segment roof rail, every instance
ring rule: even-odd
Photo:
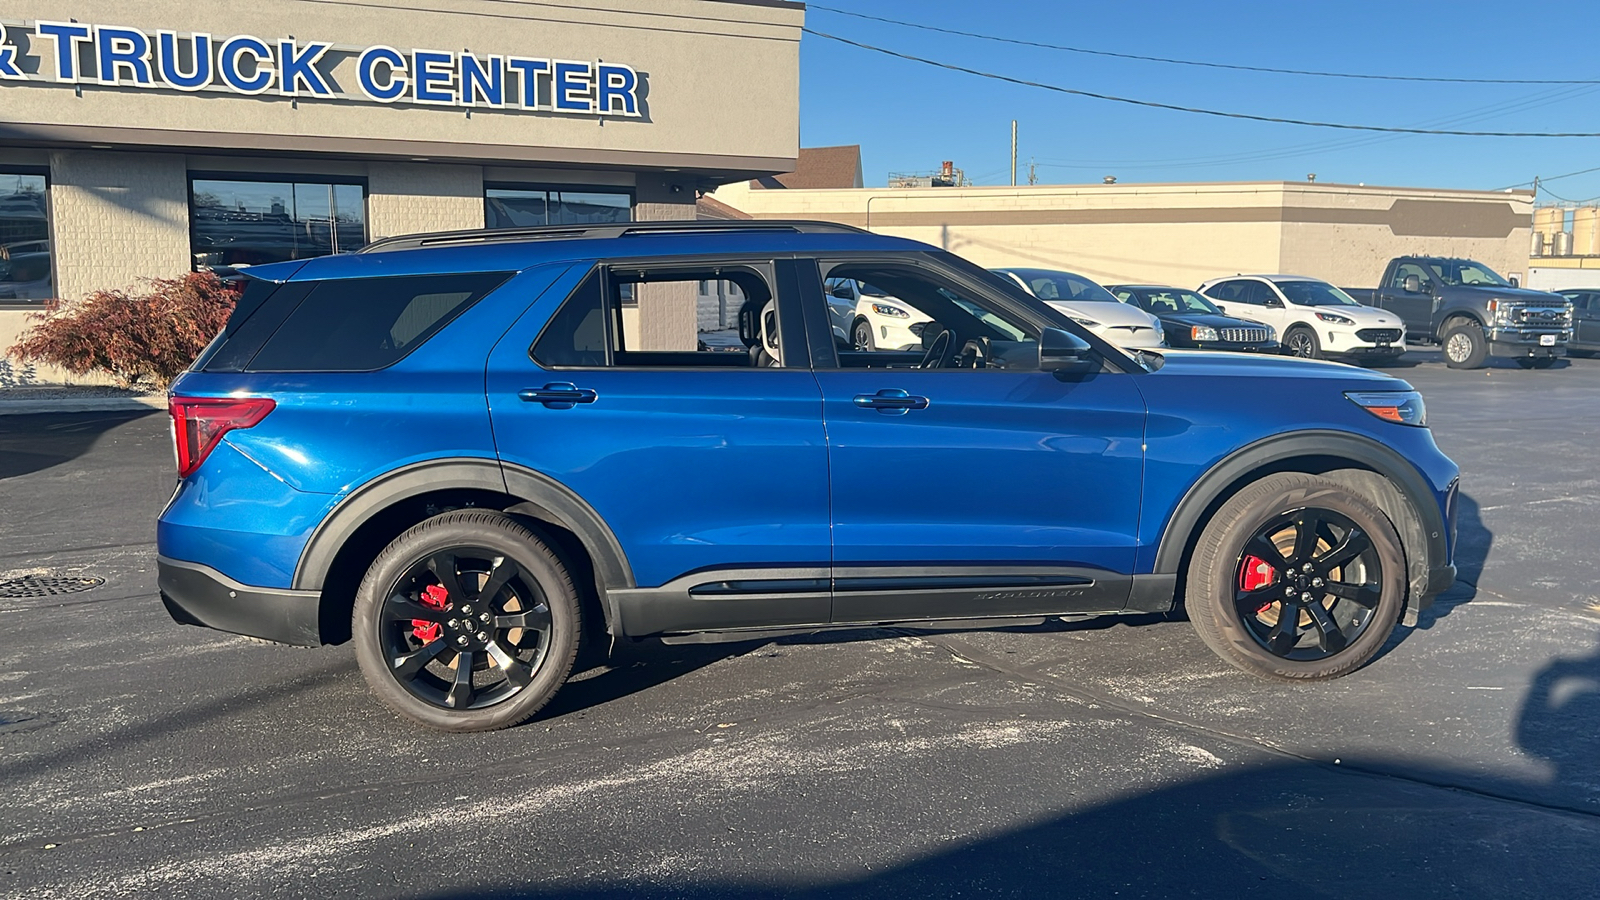
[[[871,233],[856,227],[832,222],[801,220],[717,221],[684,220],[559,226],[541,226],[437,232],[381,238],[366,245],[356,252],[365,253],[437,246],[544,240],[602,239],[643,235],[769,232],[810,233]]]

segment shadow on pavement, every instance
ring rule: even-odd
[[[145,411],[0,416],[0,479],[13,478],[50,468],[75,459],[89,452],[100,438],[121,425],[160,412],[153,409]]]

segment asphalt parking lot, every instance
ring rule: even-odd
[[[156,597],[153,520],[171,490],[172,451],[163,414],[0,416],[0,581],[29,573],[104,578],[93,591],[0,601],[0,895],[33,898],[303,896],[397,897],[992,896],[1592,897],[1600,880],[1600,590],[1595,579],[1600,511],[1600,360],[1572,360],[1548,371],[1448,371],[1433,353],[1412,352],[1421,364],[1393,370],[1424,392],[1437,442],[1464,468],[1459,583],[1366,669],[1336,682],[1302,686],[1264,682],[1224,667],[1183,622],[1128,620],[961,634],[880,631],[705,647],[622,646],[610,666],[586,672],[528,726],[486,735],[442,736],[406,725],[369,698],[348,646],[310,650],[270,646],[170,622]]]

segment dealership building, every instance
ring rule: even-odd
[[[225,270],[350,250],[379,237],[423,231],[501,226],[695,218],[697,194],[718,185],[792,171],[798,154],[798,52],[804,6],[785,0],[458,0],[417,4],[383,0],[193,4],[162,0],[18,0],[0,15],[0,351],[25,327],[25,315],[52,297],[74,300],[94,291],[202,269]]]

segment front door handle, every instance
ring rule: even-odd
[[[927,397],[911,395],[906,391],[897,389],[885,389],[873,394],[864,394],[855,396],[853,401],[858,407],[878,410],[882,413],[892,415],[904,415],[907,411],[925,409],[930,405]]]
[[[597,401],[598,395],[593,389],[579,388],[571,383],[550,383],[541,388],[524,389],[517,394],[522,401],[542,403],[548,408],[557,409],[569,409],[580,403],[591,403]]]

